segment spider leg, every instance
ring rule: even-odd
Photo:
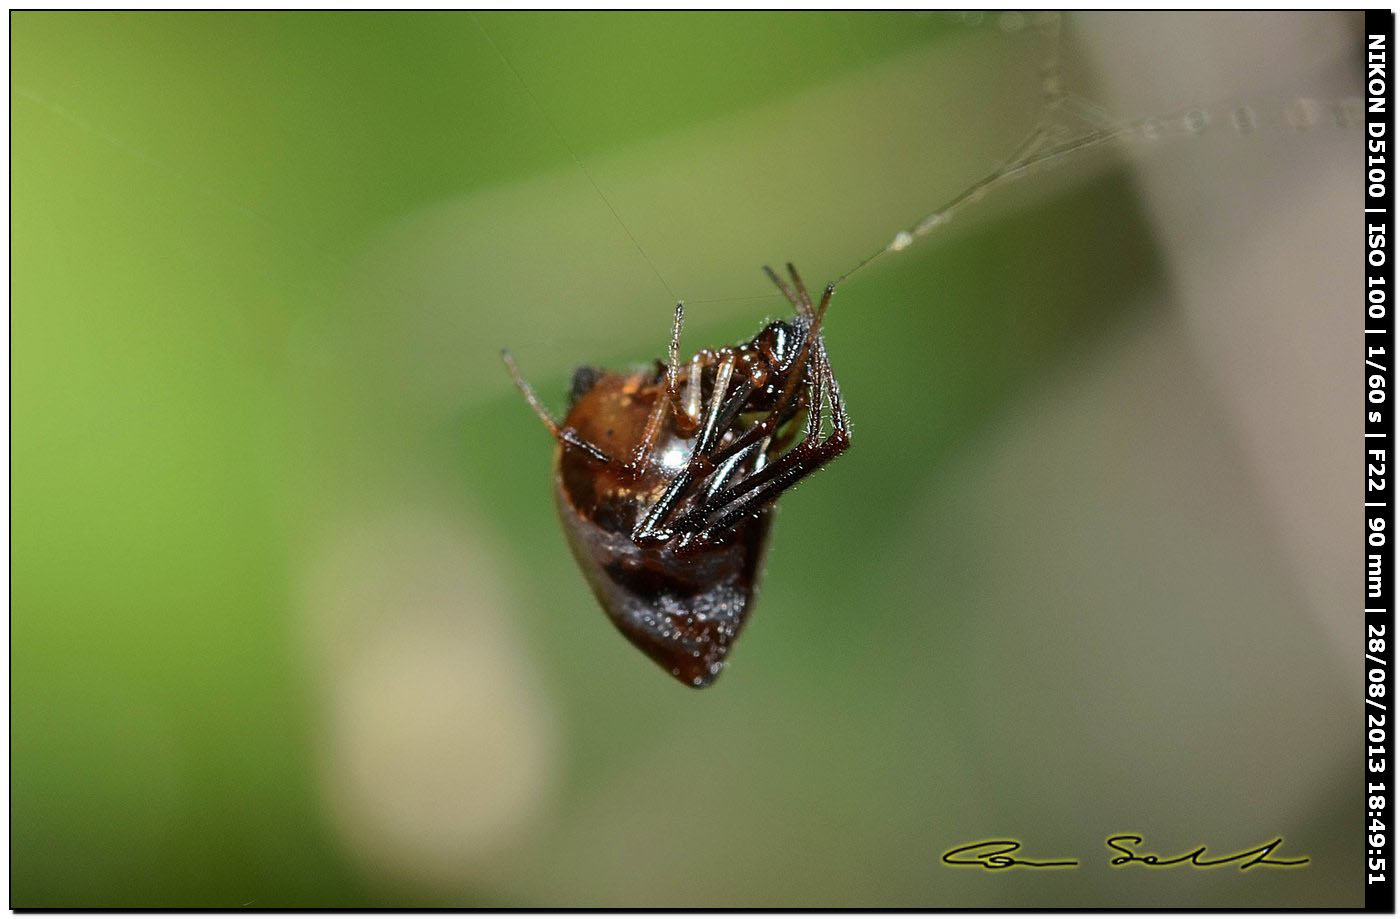
[[[766,442],[755,444],[731,457],[715,468],[697,499],[702,505],[711,501],[729,482],[738,468],[744,461],[752,459],[756,468],[761,468],[766,458],[764,452],[767,446]],[[681,552],[694,547],[695,532],[682,532],[676,543],[676,551]]]
[[[703,363],[703,355],[697,352],[691,359],[686,376],[686,383],[682,394],[680,398],[681,404],[678,417],[684,419],[686,424],[693,428],[698,426],[700,418],[702,391]]]
[[[673,413],[679,416],[683,415],[679,389],[679,355],[680,337],[683,320],[683,302],[677,302],[673,331],[668,354],[667,383],[667,398],[671,405]]]
[[[799,313],[809,319],[814,319],[816,314],[813,307],[813,303],[804,283],[793,264],[789,261],[786,266],[802,305],[799,309]]]
[[[824,387],[834,435],[838,433],[848,442],[850,438],[850,427],[849,416],[823,340],[817,342],[817,350],[818,372]],[[809,429],[809,439],[815,440],[820,431],[819,424]]]
[[[665,394],[656,399],[643,429],[643,433],[628,465],[636,473],[643,469],[653,450],[668,407],[677,407],[677,380],[680,336],[683,323],[683,303],[677,303],[669,349]]]
[[[706,413],[705,423],[698,436],[688,465],[673,477],[666,490],[631,534],[635,542],[653,541],[670,534],[660,526],[662,522],[683,497],[697,477],[705,474],[712,465],[708,457],[718,436],[718,423],[725,405],[724,401],[736,362],[732,351],[721,362],[717,370],[712,398]],[[698,390],[698,381],[692,381]]]
[[[729,459],[716,467],[700,496],[701,502],[708,502],[723,488],[728,484],[734,473],[741,463],[752,456],[758,462],[761,458],[761,451],[755,456],[758,445],[754,445]]]
[[[814,314],[800,350],[790,371],[790,385],[786,387],[772,411],[741,436],[713,457],[714,461],[719,462],[766,436],[773,434],[788,418],[783,413],[790,403],[796,391],[797,381],[803,374],[809,355],[813,348],[825,349],[820,336],[820,326],[835,290],[834,285],[828,285]]]
[[[718,464],[714,452],[718,447],[720,436],[729,429],[754,389],[753,381],[745,379],[736,386],[720,410],[710,438],[703,455],[711,465]],[[733,454],[726,449],[727,457]]]
[[[544,426],[560,444],[581,450],[599,462],[611,464],[613,461],[607,453],[582,437],[571,427],[560,427],[544,406],[533,389],[520,372],[509,350],[502,349],[501,356],[515,384]]]
[[[823,343],[819,342],[814,360],[817,376],[808,383],[812,400],[804,439],[781,457],[721,493],[711,496],[698,507],[679,518],[672,527],[684,535],[683,545],[702,544],[713,541],[716,531],[722,531],[744,516],[760,510],[783,492],[846,450],[851,443],[849,417]],[[822,408],[829,408],[833,432],[824,440],[820,440]]]
[[[750,476],[764,469],[768,463],[767,451],[773,439],[770,435],[721,461],[698,497],[696,507],[679,518],[673,527],[680,536],[676,543],[676,550],[681,553],[704,546],[710,539],[710,528],[699,530],[693,528],[698,522],[702,522],[706,513],[721,508],[724,502],[715,500],[744,460],[752,458],[753,464]],[[816,442],[820,432],[820,411],[809,411],[804,442]],[[809,405],[821,406],[822,381],[819,377],[806,382]],[[780,441],[777,449],[782,450],[786,445]],[[782,440],[790,440],[791,433]]]
[[[732,394],[728,392],[736,361],[732,353],[724,357],[716,371],[714,389],[688,465],[673,477],[666,490],[631,534],[635,541],[664,541],[679,531],[683,536],[680,548],[689,547],[696,537],[707,539],[712,531],[770,501],[801,478],[844,450],[849,441],[845,413],[819,330],[835,288],[828,284],[816,308],[794,266],[787,264],[795,286],[790,287],[766,265],[763,270],[792,303],[806,329],[799,350],[787,372],[787,381],[772,410],[749,430],[722,449],[717,450],[719,438],[729,427],[752,391],[752,382],[743,379]],[[794,398],[805,385],[808,395],[808,416],[804,440],[771,464],[755,461],[755,472],[726,490],[725,485],[755,444],[765,451],[779,428],[802,407]],[[683,499],[709,477],[698,505],[669,525],[664,525]],[[692,377],[687,381],[686,413],[699,416],[699,380],[692,363]],[[833,418],[832,436],[819,443],[824,395],[829,399]],[[718,513],[725,522],[708,520]]]
[[[808,383],[808,409],[804,442],[814,442],[819,438],[821,427],[823,399],[825,395],[825,380],[820,362],[821,350],[814,357],[815,371]]]
[[[724,399],[727,393],[736,363],[736,359],[732,352],[723,358],[716,371],[711,402],[707,412],[705,421],[692,454],[691,464],[695,464],[697,456],[707,456],[718,433],[718,423]]]
[[[806,315],[806,308],[804,303],[793,290],[780,276],[776,274],[770,266],[764,265],[761,269],[790,302],[798,314],[804,316]]]
[[[745,492],[728,504],[701,529],[696,532],[695,539],[702,544],[713,541],[715,532],[724,530],[740,519],[761,510],[782,493],[845,451],[850,445],[849,433],[834,431],[828,439],[811,446],[804,441],[764,469],[763,473],[773,473],[755,487],[748,483],[759,478],[759,473],[740,483],[739,491]]]

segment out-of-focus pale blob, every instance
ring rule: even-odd
[[[349,847],[376,876],[443,894],[469,894],[494,887],[503,861],[522,842],[550,796],[554,773],[554,721],[534,670],[508,624],[512,605],[501,584],[497,565],[467,531],[430,510],[414,509],[342,522],[308,566],[305,587],[306,638],[324,694],[322,764],[331,813]]]

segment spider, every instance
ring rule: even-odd
[[[787,490],[848,449],[851,425],[820,329],[836,286],[828,285],[815,305],[796,269],[789,263],[790,284],[765,265],[764,271],[794,307],[794,318],[769,322],[752,339],[727,348],[699,350],[683,365],[679,357],[684,304],[677,304],[667,360],[623,373],[580,367],[573,376],[568,409],[562,424],[551,417],[506,350],[501,354],[516,385],[557,443],[553,474],[555,500],[571,550],[603,609],[623,635],[673,676],[692,687],[708,687],[720,673],[753,603],[776,500]]]

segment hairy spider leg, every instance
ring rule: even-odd
[[[677,418],[684,420],[693,426],[698,426],[701,407],[703,365],[704,358],[701,352],[697,352],[691,358],[687,372],[681,409],[677,414]]]
[[[845,451],[851,443],[849,418],[823,345],[819,345],[818,363],[832,418],[832,433],[824,440],[819,440],[820,422],[808,424],[807,437],[771,464],[728,489],[703,506],[692,511],[676,522],[677,530],[695,533],[694,539],[702,544],[712,540],[714,531],[722,531],[744,516],[758,512],[779,495]],[[703,524],[686,526],[689,520],[705,519]],[[820,415],[820,406],[811,414]]]
[[[645,425],[642,436],[628,467],[640,474],[653,451],[668,407],[674,410],[679,409],[677,385],[680,337],[683,323],[683,303],[677,302],[668,354],[665,395],[656,399]]]
[[[784,389],[777,404],[771,412],[714,457],[712,461],[721,462],[753,443],[774,433],[787,419],[782,413],[788,406],[797,390],[796,381],[803,376],[810,349],[814,342],[820,343],[820,326],[835,289],[834,285],[827,285],[819,306],[813,310],[808,303],[805,308],[800,299],[765,265],[765,271],[801,313],[811,312],[812,317],[799,354],[790,372],[793,376],[793,383]]]
[[[699,498],[702,503],[710,501],[718,492],[728,484],[738,466],[747,459],[753,458],[756,463],[762,461],[760,444],[751,446],[718,465],[709,477]]]
[[[755,387],[751,380],[743,378],[730,394],[721,408],[715,422],[710,428],[710,436],[705,445],[704,455],[709,466],[718,465],[713,452],[718,448],[720,435],[728,429],[742,409]]]
[[[799,313],[804,313],[809,320],[814,320],[816,315],[812,300],[803,281],[793,263],[789,261],[786,265],[801,303],[798,309]]]
[[[631,534],[633,541],[638,543],[663,541],[670,533],[660,528],[660,522],[665,515],[682,497],[684,492],[690,485],[694,477],[694,472],[688,467],[681,470],[672,478],[666,490]]]
[[[508,349],[502,349],[501,356],[515,384],[542,423],[560,444],[581,450],[599,462],[610,464],[614,461],[607,453],[582,437],[571,427],[560,427],[544,406],[531,386],[524,378],[517,366],[512,355]]]
[[[768,265],[764,265],[761,269],[790,302],[799,316],[810,319],[808,297],[799,297],[789,285]],[[788,266],[791,271],[793,266],[789,262]]]
[[[660,524],[684,498],[698,474],[703,477],[722,470],[724,479],[729,479],[737,465],[733,460],[758,442],[766,449],[774,433],[792,414],[784,414],[789,407],[799,411],[801,403],[793,403],[794,396],[806,385],[818,416],[814,423],[809,409],[807,441],[814,441],[820,429],[821,391],[820,376],[809,373],[809,364],[815,354],[826,353],[820,335],[820,325],[834,291],[834,285],[827,285],[819,307],[814,308],[795,268],[788,264],[800,295],[790,288],[766,265],[764,270],[794,306],[800,317],[808,320],[808,327],[797,355],[788,371],[788,379],[774,409],[752,428],[718,453],[712,454],[720,431],[725,431],[752,389],[752,382],[746,379],[730,401],[731,410],[716,414],[712,403],[710,418],[687,467],[677,476],[634,534],[634,538],[654,538],[673,535],[672,529],[661,530]],[[684,514],[678,521],[693,521],[702,509],[711,507],[720,486],[712,484],[701,499],[700,506]],[[699,531],[685,529],[678,549],[691,548]],[[748,481],[767,465],[756,463],[756,471],[743,481]],[[717,375],[716,396],[720,390],[720,379]],[[724,419],[723,427],[716,423],[720,417]]]
[[[683,322],[683,302],[678,302],[668,354],[667,391],[667,399],[676,418],[684,422],[686,426],[691,427],[698,423],[698,406],[693,413],[687,413],[681,402],[679,383],[680,366],[679,361],[680,336]],[[687,382],[693,377],[697,379],[695,391],[699,392],[698,376],[700,371],[699,365],[692,363],[687,372]]]
[[[824,342],[821,342],[813,358],[814,372],[808,382],[808,408],[804,441],[813,441],[820,435],[823,401],[826,397],[825,380],[825,373],[829,372],[829,367],[824,366],[823,359],[825,353]]]
[[[676,548],[679,553],[702,547],[710,535],[708,531],[684,529],[686,521],[705,508],[716,508],[716,497],[728,484],[741,463],[752,457],[754,464],[750,477],[765,468],[767,464],[766,452],[772,440],[771,435],[758,442],[750,445],[719,462],[699,496],[696,508],[679,518],[677,522],[679,537]],[[808,406],[821,406],[823,379],[819,374],[806,381]],[[820,434],[821,412],[808,410],[805,439],[812,442]],[[815,362],[824,348],[813,355]],[[783,449],[787,445],[780,442],[778,449]]]
[[[724,402],[736,362],[735,355],[731,352],[725,355],[718,368],[711,402],[706,412],[705,422],[698,436],[688,465],[674,476],[666,490],[631,534],[635,542],[647,541],[665,537],[669,534],[660,527],[661,522],[684,496],[698,474],[702,474],[708,465],[707,456],[718,439],[718,423],[722,415],[734,413],[722,411],[730,404]],[[692,384],[698,386],[698,381],[692,380]]]
[[[735,354],[731,351],[724,355],[716,371],[711,402],[707,412],[706,419],[692,453],[691,463],[694,464],[696,455],[707,456],[711,445],[717,438],[718,423],[725,398],[728,392],[736,362]]]
[[[682,544],[689,544],[692,536],[706,534],[743,514],[758,509],[753,501],[743,500],[743,509],[724,514],[723,522],[704,523],[705,519],[723,510],[729,504],[742,499],[750,490],[763,489],[767,501],[808,474],[802,473],[774,492],[762,487],[772,479],[784,477],[782,466],[784,460],[801,452],[811,454],[815,451],[831,452],[828,456],[810,467],[808,473],[849,447],[850,436],[849,420],[824,342],[818,339],[813,360],[814,373],[807,381],[809,407],[804,440],[768,467],[760,469],[721,495],[710,489],[701,504],[688,512],[676,521],[676,530],[686,534]],[[832,422],[832,433],[827,442],[819,443],[824,407],[830,410]]]
[[[820,335],[820,325],[834,293],[834,285],[827,285],[819,307],[813,307],[809,294],[794,266],[787,263],[795,287],[790,287],[767,265],[763,270],[793,305],[800,318],[807,320],[807,328],[797,355],[788,371],[789,377],[776,406],[762,420],[733,443],[716,453],[720,437],[741,409],[753,388],[751,380],[743,379],[732,394],[728,392],[736,360],[732,352],[726,355],[717,369],[712,397],[688,464],[675,477],[632,534],[635,541],[663,540],[671,535],[671,529],[661,526],[695,485],[714,474],[722,476],[720,484],[712,484],[705,491],[701,506],[708,506],[739,464],[733,460],[757,442],[767,443],[774,431],[790,416],[784,414],[805,383],[817,400],[821,399],[821,373],[816,374],[817,387],[811,391],[812,375],[807,370],[813,355],[826,353]],[[693,360],[687,394],[698,412],[698,366]],[[801,445],[810,446],[820,434],[812,432],[812,422],[809,416],[808,435]],[[819,400],[815,410],[820,414],[821,405]],[[819,433],[820,421],[818,417],[815,428]],[[745,489],[735,493],[740,496],[746,493]]]

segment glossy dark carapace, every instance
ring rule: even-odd
[[[571,549],[598,600],[618,629],[635,645],[687,686],[707,687],[719,674],[753,604],[776,498],[850,446],[849,423],[820,329],[834,290],[830,285],[815,305],[795,269],[789,264],[790,284],[764,268],[796,310],[792,320],[770,322],[746,343],[700,352],[682,363],[679,351],[684,308],[676,308],[668,361],[621,374],[582,367],[574,375],[568,412],[561,424],[552,419],[505,351],[503,357],[522,393],[557,441],[554,495]]]

